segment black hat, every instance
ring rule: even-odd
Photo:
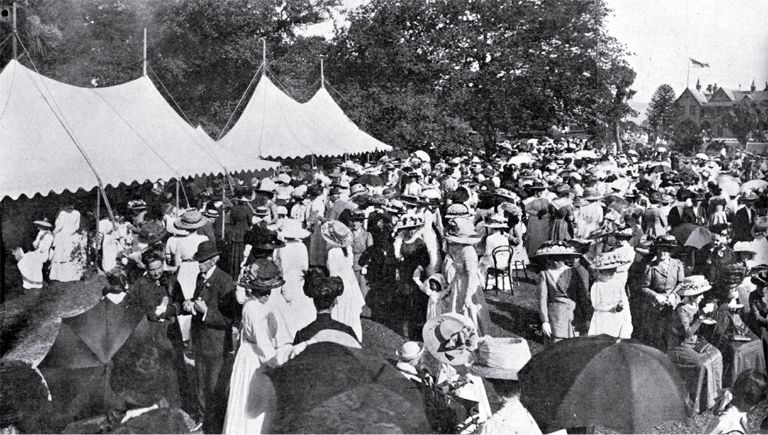
[[[220,254],[220,252],[216,248],[215,242],[209,241],[211,240],[207,240],[200,243],[197,251],[193,257],[194,261],[202,262],[206,261],[211,258]]]

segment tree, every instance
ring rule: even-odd
[[[654,144],[657,138],[665,139],[669,139],[671,130],[676,123],[679,115],[677,109],[674,104],[676,99],[676,95],[674,90],[669,84],[662,84],[657,88],[652,97],[648,108],[646,112],[650,137],[649,142]]]
[[[694,121],[688,118],[684,118],[675,124],[671,131],[671,136],[675,149],[680,152],[690,156],[700,151],[700,148],[704,142],[701,127]]]
[[[440,106],[444,122],[461,120],[482,136],[488,153],[494,148],[499,133],[517,133],[534,129],[545,131],[552,126],[579,122],[594,131],[601,126],[613,127],[615,115],[609,114],[608,107],[615,103],[618,66],[623,65],[623,48],[604,32],[604,19],[609,11],[602,2],[564,2],[546,0],[534,3],[505,1],[441,0],[426,2],[397,2],[374,0],[351,15],[351,26],[337,35],[331,54],[334,81],[341,87],[356,86],[364,91],[374,87],[386,92],[410,92],[431,95]],[[620,104],[626,105],[625,93]]]
[[[753,132],[758,128],[765,113],[762,107],[749,97],[745,97],[730,109],[726,116],[726,122],[732,132],[738,140],[742,147],[745,147]]]

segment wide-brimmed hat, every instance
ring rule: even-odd
[[[291,193],[291,196],[298,198],[301,198],[305,196],[309,187],[305,184],[302,184],[294,189]]]
[[[570,193],[570,186],[564,183],[557,185],[554,190],[555,193],[560,194],[565,194]]]
[[[270,215],[270,212],[268,208],[264,206],[258,206],[252,211],[254,211],[254,215],[260,217],[265,217]]]
[[[49,222],[47,218],[42,219],[44,220],[39,220],[33,221],[33,224],[39,226],[39,227],[50,228],[48,229],[53,228],[53,225]]]
[[[486,337],[478,343],[477,351],[475,352],[476,360],[469,368],[470,372],[481,377],[493,379],[501,379],[518,380],[518,373],[527,363],[531,358],[531,354],[530,349],[526,340],[518,337]]]
[[[597,188],[593,187],[586,187],[588,188],[584,188],[583,197],[584,200],[589,201],[595,201],[599,200],[603,198],[602,196],[598,194],[598,192]]]
[[[424,226],[425,222],[423,217],[416,214],[411,213],[407,213],[401,217],[396,226],[394,231],[417,228]]]
[[[194,230],[205,226],[208,220],[199,210],[195,209],[192,209],[185,211],[183,215],[174,222],[174,225],[178,228],[184,230]]]
[[[269,195],[273,195],[278,187],[276,183],[269,178],[263,178],[259,183],[255,190],[255,191],[260,193]]]
[[[711,289],[711,285],[707,279],[702,275],[691,275],[693,276],[686,277],[678,287],[677,294],[682,297],[689,296],[694,296],[705,292]]]
[[[194,254],[193,259],[194,261],[203,262],[211,258],[220,254],[220,251],[217,250],[215,243],[209,240],[205,240],[198,245],[197,252]]]
[[[481,238],[474,228],[471,222],[467,219],[454,219],[448,223],[445,233],[445,238],[448,242],[452,243],[469,245],[473,245],[479,242]]]
[[[764,234],[768,229],[768,216],[762,216],[757,218],[756,218],[755,222],[752,227],[751,232],[752,237],[756,237],[760,234]]]
[[[576,207],[582,207],[591,204],[591,202],[586,200],[582,197],[580,196],[576,196],[573,201],[573,205]]]
[[[282,219],[278,224],[278,232],[281,237],[289,239],[303,239],[309,236],[311,233],[302,227],[301,221],[294,219]]]
[[[258,290],[267,290],[283,286],[285,284],[280,267],[275,264],[272,260],[261,258],[244,269],[241,277],[237,284],[242,287]]]
[[[127,205],[129,209],[136,211],[137,210],[143,210],[147,208],[147,205],[145,201],[140,199],[136,199],[138,200],[132,200],[128,201]],[[71,205],[73,204],[69,204],[67,205]]]
[[[507,218],[500,214],[493,214],[488,216],[483,224],[487,228],[491,228],[506,229],[509,227]]]
[[[678,243],[674,236],[668,235],[663,235],[656,238],[653,243],[652,246],[653,249],[665,248],[666,249],[671,249],[679,247]]]
[[[329,247],[347,247],[352,244],[353,238],[351,230],[344,224],[338,221],[333,220],[331,221],[327,221],[321,225],[321,234]]]
[[[350,188],[350,197],[351,197],[367,193],[369,191],[368,190],[363,184],[359,183],[354,183]]]
[[[210,219],[215,219],[219,217],[219,213],[217,209],[215,208],[207,208],[202,211],[203,216],[204,216]]]
[[[750,191],[749,193],[742,198],[742,201],[756,201],[759,197],[754,191]]]
[[[592,260],[590,267],[596,270],[602,270],[613,269],[631,263],[634,258],[626,258],[620,255],[619,251],[611,251],[599,254]]]
[[[468,207],[464,204],[460,203],[456,203],[450,205],[447,209],[445,215],[446,218],[465,217],[471,216]]]
[[[545,183],[539,180],[535,180],[533,184],[529,186],[529,189],[533,191],[542,191],[548,189],[549,186]]]
[[[367,218],[365,211],[359,210],[355,210],[351,212],[350,219],[352,221],[365,221]]]
[[[140,229],[137,237],[140,243],[151,245],[161,242],[167,233],[165,227],[159,223],[155,221],[151,221],[143,224]]]
[[[470,361],[479,339],[472,321],[468,317],[454,313],[446,313],[428,320],[421,331],[427,351],[440,362],[451,365],[465,365]]]
[[[405,213],[405,208],[402,202],[398,200],[393,199],[388,201],[387,205],[382,206],[382,209],[389,212],[398,214]]]
[[[166,231],[172,235],[185,236],[190,234],[190,231],[185,229],[178,228],[175,224],[170,225],[166,227]]]
[[[733,253],[747,253],[756,254],[756,252],[752,246],[751,242],[741,241],[735,243],[732,249]]]
[[[397,357],[402,361],[409,361],[418,358],[422,356],[425,348],[423,342],[409,341],[404,343],[396,353]]]
[[[671,204],[676,199],[671,195],[667,194],[663,194],[662,193],[660,202],[665,205]]]
[[[493,193],[496,195],[509,200],[511,201],[515,201],[517,199],[515,194],[505,188],[497,188]]]
[[[576,251],[574,247],[565,244],[560,242],[545,242],[538,248],[534,256],[539,258],[549,256],[580,256],[581,254]]]

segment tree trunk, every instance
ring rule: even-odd
[[[484,136],[484,147],[486,155],[484,160],[489,161],[491,156],[496,150],[496,134],[495,130],[491,130],[493,131],[487,132]]]
[[[616,145],[616,149],[617,155],[623,153],[623,149],[621,139],[621,132],[620,125],[618,121],[616,121],[614,125],[614,129]]]

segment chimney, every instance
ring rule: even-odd
[[[713,93],[717,91],[718,90],[718,86],[717,83],[714,83],[713,88]]]
[[[754,77],[750,88],[753,93],[756,91],[756,87],[754,79]]]
[[[764,91],[768,91],[768,82],[766,82],[766,85]]]
[[[739,84],[739,89],[738,87],[740,93],[741,89],[741,84]]]
[[[696,87],[697,91],[701,91],[701,88],[700,81],[701,80],[697,79]]]
[[[708,85],[706,89],[707,93],[713,93],[713,88],[712,84],[708,84]],[[766,85],[768,89],[768,81],[766,84]]]

